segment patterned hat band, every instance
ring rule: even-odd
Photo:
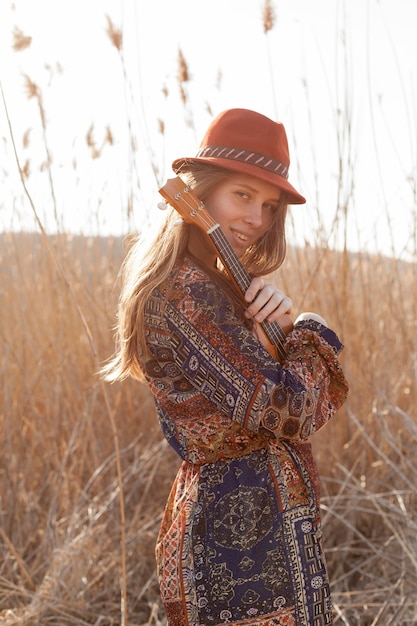
[[[196,153],[196,158],[203,157],[209,158],[212,157],[227,159],[253,165],[265,170],[269,171],[282,177],[288,180],[289,168],[285,163],[259,153],[254,152],[237,148],[221,146],[204,146]]]

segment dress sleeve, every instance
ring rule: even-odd
[[[201,293],[207,294],[207,283],[204,289],[192,283],[186,286],[177,297],[164,301],[164,323],[175,363],[194,390],[199,392],[220,411],[245,428],[277,438],[288,439],[306,439],[325,424],[343,403],[348,393],[348,386],[337,358],[342,346],[333,331],[314,322],[300,322],[287,336],[285,346],[287,359],[280,364],[273,359],[254,335],[233,317],[230,306],[225,298],[222,307],[217,300],[215,305],[208,299],[202,300]]]

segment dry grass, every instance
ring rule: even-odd
[[[417,612],[417,542],[416,538],[417,470],[415,455],[417,440],[416,399],[417,355],[415,333],[417,320],[415,283],[416,267],[398,260],[362,254],[336,254],[327,250],[305,250],[291,255],[289,277],[300,281],[294,292],[301,293],[301,309],[325,310],[332,327],[339,329],[346,347],[342,360],[351,384],[351,393],[347,405],[314,441],[323,482],[323,497],[322,502],[326,551],[331,575],[337,623],[352,625],[391,625],[415,624]],[[307,283],[307,293],[302,287],[301,281]]]
[[[2,354],[1,415],[2,457],[1,461],[0,562],[0,602],[4,623],[51,624],[120,624],[120,516],[113,436],[94,362],[84,328],[70,296],[38,235],[2,235],[1,288],[3,301],[1,326]],[[125,495],[129,601],[127,611],[134,623],[148,623],[149,608],[157,598],[153,562],[153,541],[173,471],[172,458],[161,443],[150,397],[140,386],[127,384],[109,388],[110,402],[117,419]],[[55,252],[66,269],[101,356],[110,355],[112,340],[110,329],[115,308],[114,280],[122,254],[121,240],[74,239],[62,236],[51,241]]]
[[[63,234],[45,239],[40,234],[0,234],[1,353],[0,412],[1,459],[0,466],[0,625],[161,626],[165,623],[158,595],[153,550],[161,514],[179,460],[161,439],[149,391],[133,381],[106,387],[95,376],[99,363],[113,351],[112,332],[118,289],[115,280],[124,252],[121,239],[76,237]],[[324,233],[312,233],[311,247],[290,249],[287,261],[275,279],[292,296],[296,311],[312,309],[323,313],[347,345],[342,360],[351,384],[350,401],[314,442],[322,480],[322,502],[325,542],[338,626],[401,626],[417,623],[417,465],[415,454],[417,439],[416,266],[380,256],[334,252],[321,244]],[[347,106],[337,129],[340,151],[338,221],[345,224],[355,175],[349,156],[352,146],[352,127]],[[42,86],[25,76],[26,95],[37,104],[45,161],[42,168],[47,178],[58,233],[62,228],[56,196]],[[189,96],[190,70],[180,48],[178,52],[178,85],[187,125],[193,125]],[[120,57],[121,70],[129,86],[121,30],[107,18],[108,40]],[[86,142],[94,160],[100,157],[104,146],[113,144],[112,130],[107,126],[104,141],[96,143],[94,124],[87,132]],[[275,26],[274,6],[264,1],[262,25],[267,38]],[[31,37],[16,27],[12,42],[16,53],[30,47]],[[35,165],[29,159],[19,167],[23,186]],[[276,73],[268,47],[271,85]],[[138,145],[129,119],[132,146]],[[160,133],[164,135],[165,120],[158,120]],[[134,200],[127,198],[128,218]]]
[[[113,433],[85,329],[74,305],[74,296],[89,326],[100,360],[112,353],[112,326],[117,294],[115,279],[124,251],[121,239],[59,236],[50,239],[51,247],[65,270],[73,291],[72,297],[39,235],[9,234],[1,236],[0,288],[2,297],[1,439],[0,580],[0,624],[101,624],[164,624],[155,576],[153,548],[162,510],[178,462],[161,439],[150,396],[145,388],[134,381],[108,387],[110,404],[116,418],[122,470],[125,513],[127,608],[121,607],[121,519]],[[324,530],[338,624],[361,625],[413,624],[417,613],[416,467],[415,450],[417,441],[415,324],[416,320],[415,266],[393,260],[306,248],[290,250],[287,262],[275,278],[291,293],[297,308],[325,310],[330,323],[340,329],[346,348],[342,361],[353,386],[348,405],[316,440],[316,452],[323,480]]]

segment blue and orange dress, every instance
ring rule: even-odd
[[[347,397],[348,386],[337,358],[342,346],[333,331],[313,321],[297,323],[285,340],[287,358],[280,364],[273,359],[253,333],[238,320],[232,304],[221,288],[192,260],[187,258],[176,266],[168,280],[153,292],[147,303],[145,326],[149,355],[141,357],[141,365],[154,397],[163,434],[182,460],[166,506],[156,546],[157,567],[161,595],[169,626],[212,626],[225,625],[258,626],[314,626],[332,624],[331,598],[321,540],[319,502],[319,479],[309,440],[310,436],[326,424]]]

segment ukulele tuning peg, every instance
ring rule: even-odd
[[[167,210],[168,206],[168,204],[162,201],[160,202],[158,202],[157,207],[161,210]]]

